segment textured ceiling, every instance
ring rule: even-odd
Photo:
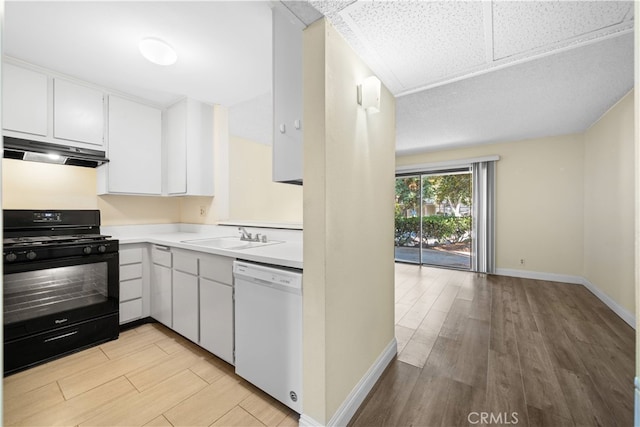
[[[548,136],[582,132],[595,122],[633,86],[633,61],[628,60],[629,52],[633,52],[633,34],[627,34],[506,68],[397,98],[397,151],[402,152],[433,150],[485,143],[512,141]]]
[[[507,65],[536,59],[557,50],[578,46],[601,38],[633,31],[633,1],[372,1],[361,1],[346,3],[311,1],[312,5],[327,15],[332,23],[392,92],[398,96],[433,87]]]
[[[585,37],[609,34],[622,30],[632,28],[633,6],[632,2],[596,1],[584,1],[580,2],[493,2],[492,7],[493,49],[493,59],[497,60],[527,52],[532,52],[536,49],[554,45],[568,41],[579,41],[579,37]]]
[[[397,98],[397,152],[406,152],[434,150],[457,146],[516,140],[584,131],[633,87],[633,1],[367,1],[345,2],[310,0],[311,4],[326,16]]]

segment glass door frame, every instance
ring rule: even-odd
[[[405,260],[394,257],[394,261],[405,263],[453,269],[464,271],[473,271],[473,260],[474,254],[470,253],[467,267],[458,267],[453,265],[439,264],[431,264],[424,262],[423,250],[424,230],[424,225],[423,221],[424,213],[424,178],[431,176],[436,176],[460,174],[469,174],[471,178],[470,192],[471,196],[471,203],[470,210],[472,224],[476,218],[472,215],[474,202],[473,197],[474,196],[473,187],[474,178],[473,169],[471,165],[452,168],[447,168],[437,169],[420,172],[402,173],[396,174],[395,179],[417,178],[419,182],[419,206],[418,210],[419,226],[419,239],[418,262],[414,262],[410,260]],[[473,224],[470,231],[470,238],[475,240],[475,236],[473,232]],[[471,248],[475,247],[471,241]]]

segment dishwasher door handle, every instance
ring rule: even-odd
[[[261,279],[253,277],[248,277],[236,276],[237,278],[241,280],[248,281],[248,282],[260,285],[272,287],[275,283]]]

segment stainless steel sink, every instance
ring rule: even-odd
[[[184,243],[211,248],[239,250],[265,246],[283,243],[283,241],[270,240],[266,242],[250,241],[241,240],[238,236],[224,236],[226,237],[209,238],[205,239],[183,240],[182,243]]]

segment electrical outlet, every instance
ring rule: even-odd
[[[200,216],[202,217],[206,216],[206,206],[200,206]]]
[[[520,263],[521,265],[525,265],[525,260],[523,257],[521,260],[520,258]]]

